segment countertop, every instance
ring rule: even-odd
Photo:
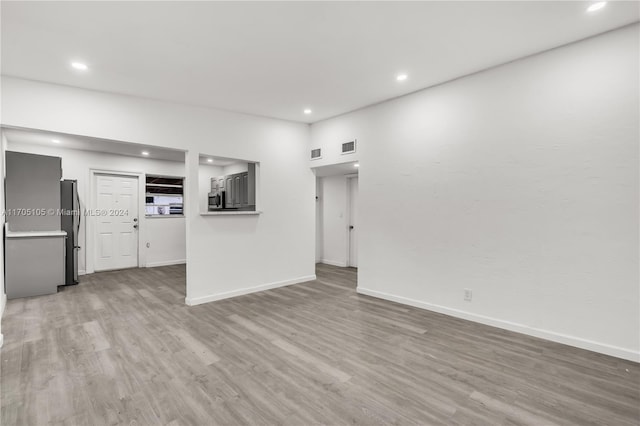
[[[7,228],[6,235],[7,238],[23,238],[46,237],[64,237],[67,235],[66,231],[60,231],[62,230],[54,231],[9,231]]]
[[[220,210],[222,211],[217,211],[201,212],[200,215],[203,216],[226,216],[247,215],[258,215],[262,213],[261,211],[246,211]]]

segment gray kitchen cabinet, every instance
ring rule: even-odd
[[[242,201],[244,189],[242,179],[242,173],[238,173],[233,175],[234,189],[234,198],[233,200],[234,204],[234,208],[238,208],[242,207]]]
[[[52,294],[57,292],[57,287],[65,284],[65,243],[66,231],[49,231],[13,232],[6,229],[5,234],[5,282],[7,299],[11,299]]]
[[[243,190],[242,189],[241,207],[247,207],[248,205],[248,172],[246,172],[241,174],[241,183]]]
[[[62,175],[61,158],[20,152],[6,151],[5,206],[8,221],[12,231],[47,231],[60,229],[60,217],[58,213],[60,206],[60,182]],[[53,210],[56,214],[45,214],[47,210]]]
[[[247,182],[246,186],[247,190],[247,201],[246,205],[250,207],[251,206],[255,206],[256,202],[256,179],[257,181],[256,172],[256,163],[248,163]]]
[[[234,182],[233,175],[230,175],[225,177],[225,208],[234,208]]]
[[[242,172],[224,176],[211,178],[211,184],[212,192],[221,191],[225,191],[225,201],[224,208],[229,209],[233,209],[250,210],[255,207],[256,189],[256,176],[254,163],[249,163],[247,172]]]

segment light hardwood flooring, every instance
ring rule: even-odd
[[[54,295],[8,301],[2,324],[5,342],[1,352],[1,425],[74,425],[130,424],[145,425],[327,424],[542,425],[637,425],[640,421],[640,368],[637,364],[357,294],[355,269],[319,265],[315,281],[193,307],[184,306],[185,269],[181,266],[99,273],[83,277],[81,284]]]

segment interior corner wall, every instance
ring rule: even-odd
[[[331,265],[343,267],[348,266],[348,184],[346,176],[338,176],[321,177],[320,192],[319,198],[321,201],[321,214],[320,227],[321,253],[320,262]]]
[[[0,207],[3,213],[0,217],[0,223],[3,237],[4,239],[4,234],[5,216],[4,212],[5,208],[5,195],[4,191],[5,171],[5,154],[7,142],[4,133],[0,130],[0,180],[1,178],[0,187]],[[3,344],[2,323],[2,318],[5,308],[7,300],[5,287],[4,260],[4,241],[0,245],[0,286],[1,290],[0,295],[0,348]]]
[[[639,28],[636,24],[436,86],[423,91],[312,125],[312,148],[322,147],[325,162],[340,162],[337,154],[330,159],[331,148],[347,137],[358,138],[360,207],[358,292],[363,293],[640,362],[639,207]],[[472,289],[473,301],[463,301],[464,288]]]
[[[321,263],[323,255],[323,239],[322,230],[323,212],[322,187],[322,178],[316,178],[316,243],[316,263]]]
[[[2,76],[2,125],[20,127],[186,150],[186,195],[185,199],[187,274],[187,303],[193,305],[274,287],[315,279],[314,239],[314,176],[307,163],[309,136],[309,125],[215,110],[38,82]],[[199,153],[229,158],[238,158],[260,162],[259,196],[263,213],[259,215],[229,216],[201,216],[199,212],[198,179]]]

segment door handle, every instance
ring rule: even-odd
[[[354,228],[355,227],[351,225],[350,227],[349,225],[349,230],[353,230]]]

